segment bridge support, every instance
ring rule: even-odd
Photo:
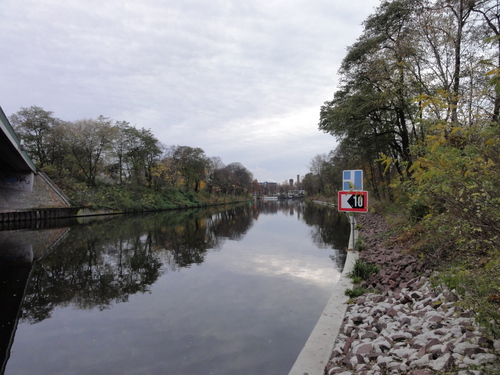
[[[45,221],[49,220],[75,216],[79,208],[72,207],[70,201],[60,189],[42,172],[38,172],[33,178],[32,189],[16,189],[5,187],[0,184],[0,229],[9,229],[7,223],[26,221]],[[12,178],[10,180],[11,185],[21,184],[22,187],[29,184],[23,181]]]
[[[13,173],[9,174],[0,174],[0,187],[28,192],[32,192],[34,183],[35,176],[34,173]]]

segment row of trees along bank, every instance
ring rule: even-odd
[[[139,129],[124,121],[117,121],[101,116],[95,119],[84,119],[73,122],[64,121],[55,117],[53,113],[36,106],[20,109],[9,118],[24,147],[38,167],[53,179],[70,197],[76,205],[91,205],[122,210],[159,209],[170,208],[181,205],[190,205],[198,203],[200,199],[211,201],[219,201],[224,197],[248,196],[252,189],[253,175],[240,163],[223,164],[219,157],[208,157],[201,148],[195,148],[187,146],[164,146],[149,129]]]
[[[355,43],[349,47],[339,70],[340,85],[333,97],[321,107],[319,129],[336,137],[339,146],[328,155],[318,155],[311,163],[311,172],[302,180],[309,193],[333,195],[340,186],[341,171],[347,169],[363,169],[371,195],[384,203],[391,202],[397,207],[391,216],[396,217],[405,234],[400,237],[408,243],[407,248],[426,259],[449,267],[441,275],[453,289],[460,291],[465,305],[473,306],[479,318],[499,336],[500,329],[500,152],[500,2],[496,0],[385,0],[364,22],[364,30]]]

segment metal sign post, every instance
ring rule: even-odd
[[[352,243],[352,250],[355,251],[356,235],[355,226],[355,222],[354,213],[351,213],[350,216],[351,225]]]

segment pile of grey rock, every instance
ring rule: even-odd
[[[359,253],[362,262],[379,265],[381,271],[367,279],[361,286],[377,292],[365,294],[348,307],[329,362],[325,369],[325,374],[332,375],[343,374],[369,375],[392,374],[428,375],[437,374],[457,374],[461,375],[500,374],[500,341],[490,340],[480,327],[475,324],[473,313],[459,308],[456,295],[442,287],[433,287],[430,282],[431,271],[419,260],[405,252],[389,241],[381,241],[379,234],[387,231],[386,223],[372,214],[360,216],[362,226],[361,233],[366,240],[367,249]]]
[[[348,307],[340,333],[335,343],[331,359],[326,369],[325,374],[362,374],[366,375],[391,374],[429,375],[454,370],[453,373],[464,375],[471,374],[484,374],[479,368],[494,368],[497,356],[494,352],[500,349],[500,341],[493,341],[487,338],[479,327],[475,325],[470,313],[462,311],[455,307],[453,294],[445,291],[435,292],[426,277],[420,277],[408,282],[406,287],[386,291],[384,295],[372,293],[367,294],[359,298],[356,303]]]

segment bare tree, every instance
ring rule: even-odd
[[[100,115],[97,119],[83,119],[69,124],[66,140],[73,159],[80,171],[84,175],[87,186],[95,186],[98,174],[104,171],[104,160],[107,152],[111,149],[116,132],[109,119]]]

